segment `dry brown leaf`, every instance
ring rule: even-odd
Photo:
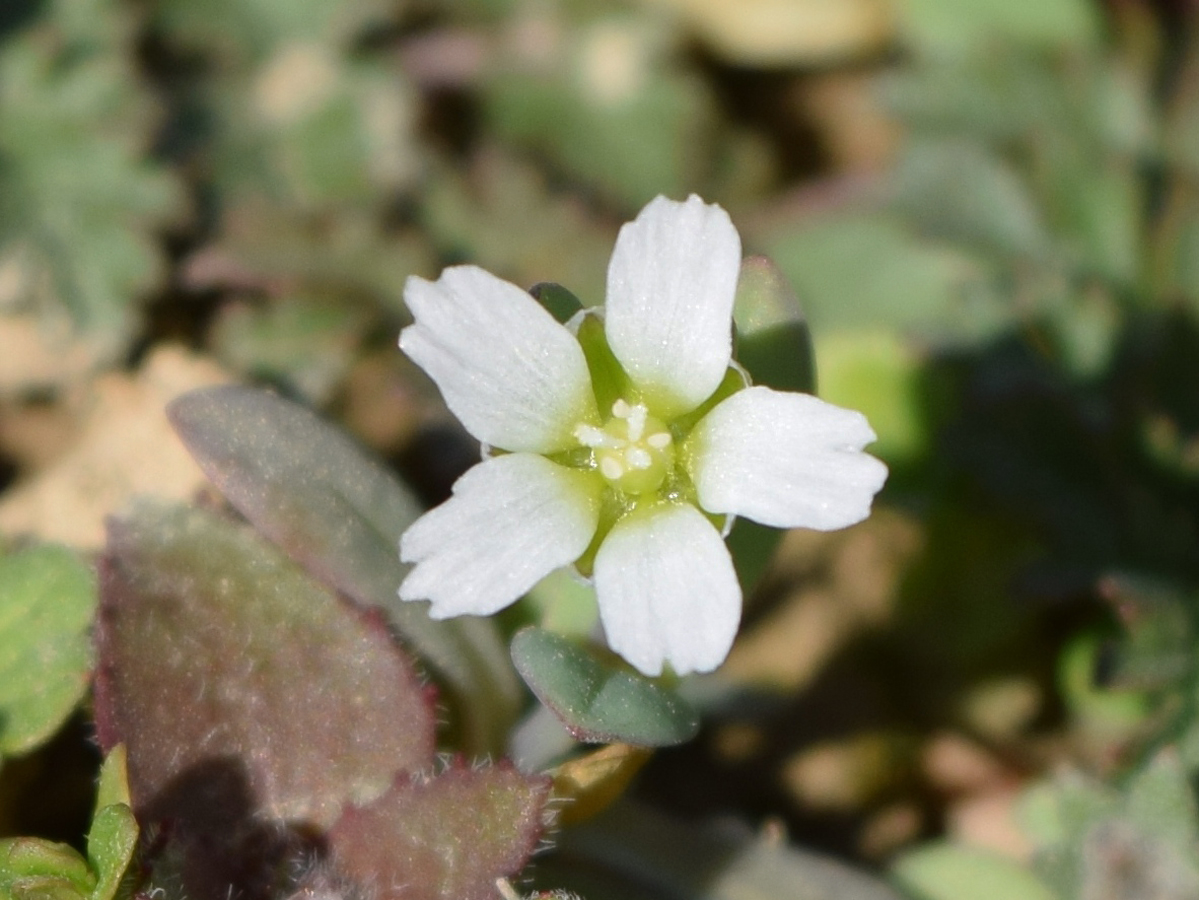
[[[181,348],[168,346],[154,352],[135,376],[112,374],[96,379],[88,409],[77,444],[47,468],[9,490],[0,504],[0,532],[10,536],[27,534],[88,549],[102,546],[104,539],[104,519],[139,493],[180,500],[190,499],[207,481],[170,427],[164,413],[165,404],[187,390],[232,380],[216,363]]]

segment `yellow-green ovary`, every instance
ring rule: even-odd
[[[674,464],[674,448],[672,436],[664,423],[649,414],[643,404],[631,404],[621,398],[612,405],[611,416],[602,428],[584,424],[577,426],[574,433],[579,442],[592,450],[596,469],[615,489],[627,494],[640,495],[656,490],[662,485]]]

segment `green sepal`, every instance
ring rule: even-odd
[[[750,256],[742,262],[734,305],[733,317],[737,336],[736,359],[749,373],[754,383],[779,390],[814,393],[816,386],[815,360],[809,327],[797,296],[775,263],[765,256]]]
[[[598,315],[590,314],[583,317],[579,324],[577,336],[585,356],[591,376],[597,406],[602,418],[606,418],[614,403],[622,398],[634,403],[639,399],[633,391],[627,375],[609,347],[602,320]]]
[[[540,282],[529,289],[529,293],[559,322],[565,324],[584,307],[581,302],[570,290],[555,282]]]

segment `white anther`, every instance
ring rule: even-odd
[[[648,415],[648,411],[646,407],[640,403],[631,408],[628,420],[628,432],[629,440],[634,441],[640,440],[644,431]]]
[[[624,445],[622,441],[598,427],[585,424],[578,424],[573,433],[576,439],[584,446],[592,448],[606,448],[617,449]]]
[[[652,464],[653,458],[649,452],[642,448],[633,446],[627,449],[624,454],[625,460],[631,468],[639,470],[648,469]]]
[[[602,474],[607,478],[614,481],[620,479],[624,474],[625,470],[622,464],[616,459],[610,456],[604,456],[600,462],[600,469]]]
[[[664,432],[658,432],[648,437],[645,442],[650,446],[658,450],[663,450],[672,443],[671,433],[663,431]]]
[[[618,400],[613,404],[612,411],[613,416],[622,419],[628,419],[633,409],[623,398]]]

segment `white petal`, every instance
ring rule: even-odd
[[[456,482],[451,499],[424,515],[405,532],[400,541],[401,560],[416,564],[399,589],[401,600],[432,600],[431,617],[440,619],[463,614],[488,615],[514,602],[549,572],[575,561],[586,550],[597,528],[601,482],[592,474],[563,467],[535,454],[502,455],[476,465]]]
[[[728,550],[714,526],[692,505],[672,504],[633,514],[618,522],[601,544],[593,570],[602,622],[610,647],[646,675],[657,676],[667,661],[678,674],[712,671],[726,658],[737,631],[741,608],[741,593]]]
[[[473,436],[490,445],[512,451],[553,452],[577,445],[571,433],[579,421],[596,417],[588,367],[578,341],[525,291],[473,265],[446,269],[436,283],[410,276],[403,295],[416,323],[401,332],[400,347],[435,380],[448,406]]]
[[[741,261],[740,237],[725,211],[692,195],[684,204],[658,196],[634,220],[622,227],[608,269],[605,330],[611,349],[660,418],[669,418],[693,409],[710,396],[724,376],[731,356],[731,315]]]
[[[778,392],[765,387],[754,387],[736,393],[716,406],[694,429],[683,448],[701,506],[710,512],[736,514],[773,527],[803,527],[829,531],[861,521],[869,515],[872,498],[883,485],[888,471],[884,464],[860,450],[877,437],[862,414],[826,403],[811,395]]]

